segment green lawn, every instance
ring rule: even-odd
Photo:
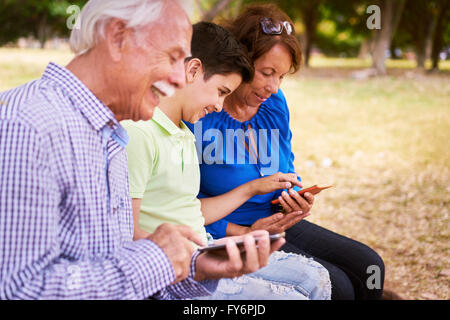
[[[450,299],[449,229],[450,175],[450,63],[441,63],[442,72],[431,75],[414,72],[414,62],[404,60],[387,62],[389,76],[364,80],[354,80],[348,75],[358,68],[370,67],[370,60],[334,59],[314,57],[311,62],[312,68],[303,70],[297,75],[287,78],[282,85],[290,107],[296,167],[306,186],[334,184],[334,188],[325,191],[317,196],[310,220],[368,244],[378,251],[386,263],[386,286],[411,299]],[[71,54],[65,51],[0,49],[0,91],[39,77],[49,60],[65,65],[71,58]]]

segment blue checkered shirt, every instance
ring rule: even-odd
[[[128,138],[125,131],[116,120],[112,112],[78,79],[69,70],[50,62],[41,78],[11,90],[0,93],[0,299],[141,299],[149,297],[165,299],[179,299],[208,294],[214,283],[199,283],[193,280],[196,254],[192,259],[190,276],[185,280],[174,285],[170,285],[175,279],[173,268],[161,248],[149,240],[132,241],[133,221],[128,186],[128,172],[125,148]]]

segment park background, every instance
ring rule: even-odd
[[[186,0],[185,7],[193,23],[201,20],[216,21],[234,17],[249,3],[275,2],[291,16],[303,47],[304,59],[300,72],[285,79],[282,85],[290,107],[296,170],[302,177],[305,187],[314,184],[335,186],[317,195],[309,220],[337,232],[365,243],[374,248],[384,259],[386,266],[385,286],[407,299],[450,299],[449,229],[450,175],[450,80],[450,0],[290,0],[268,1],[228,0]],[[71,5],[81,6],[87,1],[43,0],[0,0],[0,92],[40,77],[49,60],[64,65],[72,58],[67,42],[75,11]],[[368,20],[375,11],[367,10],[373,4],[380,8],[381,29],[369,29]]]

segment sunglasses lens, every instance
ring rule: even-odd
[[[287,34],[289,35],[291,34],[293,30],[291,25],[290,23],[286,21],[287,22],[284,22],[285,29]]]
[[[267,34],[280,34],[282,30],[282,25],[278,23],[279,24],[275,24],[269,19],[264,19],[261,21],[261,25],[263,29],[263,31]]]
[[[264,32],[264,33],[274,35],[278,35],[282,33],[282,31],[283,27],[284,27],[287,34],[289,35],[293,32],[293,28],[291,24],[287,21],[284,21],[280,23],[274,23],[271,19],[267,18],[265,18],[261,20],[261,25]]]

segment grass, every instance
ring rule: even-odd
[[[316,68],[333,68],[337,67],[354,68],[369,68],[371,65],[371,59],[343,58],[332,58],[320,56],[314,56],[311,62],[311,67]],[[401,59],[397,60],[388,59],[386,63],[387,68],[395,69],[399,68],[404,69],[412,69],[416,67],[416,62],[412,60]],[[450,61],[440,61],[439,68],[446,71],[450,70]],[[427,69],[431,67],[431,61],[429,60],[424,64]]]
[[[284,82],[283,87],[290,106],[296,169],[301,175],[306,186],[314,184],[336,186],[317,196],[312,215],[308,219],[330,229],[370,245],[383,257],[386,265],[386,287],[394,290],[409,299],[450,299],[449,254],[450,154],[449,150],[450,130],[450,77],[446,74],[427,76],[421,74],[405,76],[409,70],[403,70],[404,76],[390,76],[365,80],[353,80],[341,75],[334,68],[329,78],[322,76],[314,77],[314,68]],[[331,166],[322,166],[324,158],[333,161]]]
[[[285,80],[282,86],[290,106],[296,169],[301,175],[305,186],[334,184],[334,188],[325,191],[317,196],[311,216],[306,219],[372,246],[383,258],[386,265],[386,286],[409,299],[450,299],[449,231],[450,177],[450,154],[449,150],[450,132],[450,65],[447,61],[440,65],[444,72],[431,75],[415,72],[411,61],[388,61],[388,76],[356,81],[349,76],[352,71],[370,66],[370,61],[354,59],[331,59],[314,57],[311,63],[313,67]],[[72,55],[66,51],[0,49],[0,92],[39,77],[49,60],[65,65]]]
[[[70,61],[72,55],[69,51],[55,50],[25,49],[0,48],[0,91],[6,90],[13,87],[18,86],[29,81],[40,77],[48,62],[51,61],[64,65]]]

